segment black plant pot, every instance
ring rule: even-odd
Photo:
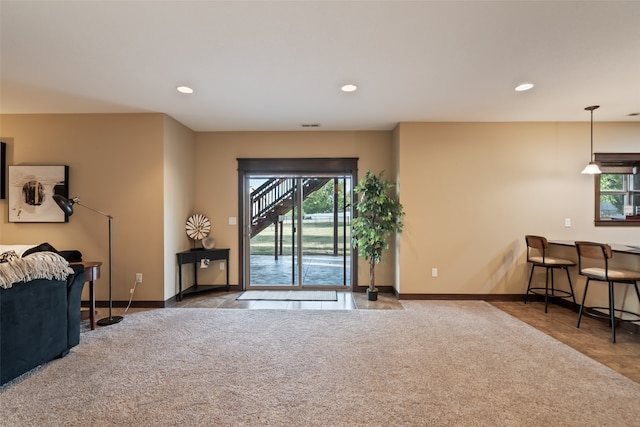
[[[367,300],[372,301],[376,301],[378,297],[378,290],[372,291],[368,288],[366,292],[367,296]]]

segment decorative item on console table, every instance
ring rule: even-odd
[[[353,235],[352,233],[352,245],[357,246],[359,256],[367,260],[369,264],[369,285],[367,289],[367,298],[372,301],[377,299],[378,290],[375,285],[375,265],[381,261],[383,249],[389,248],[387,240],[391,235],[402,231],[404,214],[403,208],[398,199],[389,195],[395,184],[383,177],[383,172],[376,176],[371,171],[367,171],[366,175],[358,184],[354,190],[358,198],[355,203],[355,208],[358,216],[352,220]]]
[[[211,229],[211,225],[210,221],[206,216],[199,214],[194,214],[187,219],[185,227],[187,236],[193,240],[193,246],[191,250],[199,250],[204,248],[204,240],[209,234]],[[199,248],[196,247],[196,241],[202,241],[203,246]]]

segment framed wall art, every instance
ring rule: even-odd
[[[6,181],[5,183],[6,177],[6,143],[0,141],[0,199],[5,199]]]
[[[68,217],[58,206],[53,198],[54,193],[68,198],[69,166],[18,166],[10,165],[8,177],[8,196],[9,222],[68,222]]]

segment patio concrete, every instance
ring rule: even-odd
[[[308,255],[303,258],[303,275],[302,280],[303,286],[327,286],[334,287],[339,286],[350,287],[350,257],[346,258],[346,270],[343,265],[344,260],[342,255],[337,256],[327,255]],[[273,255],[251,255],[251,273],[250,282],[251,286],[292,286],[294,274],[297,279],[297,267],[294,271],[292,256],[280,256],[276,261]],[[295,280],[296,286],[299,281]]]

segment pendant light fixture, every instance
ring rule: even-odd
[[[588,174],[592,175],[601,174],[601,170],[594,160],[593,145],[593,110],[597,109],[600,107],[596,105],[592,106],[589,106],[584,109],[591,112],[591,141],[590,160],[589,164],[582,170],[581,174]]]

